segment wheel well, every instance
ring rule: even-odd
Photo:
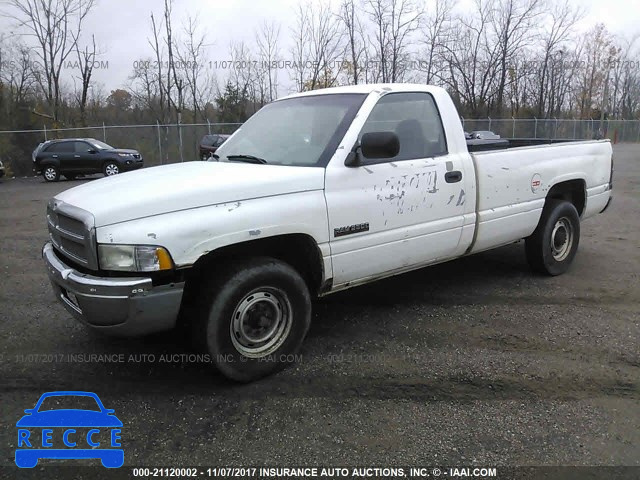
[[[549,191],[546,197],[547,200],[551,199],[558,200],[565,200],[571,202],[578,212],[581,217],[585,207],[586,199],[586,188],[584,180],[577,179],[575,180],[571,180],[559,183],[553,186]]]
[[[304,234],[285,234],[248,241],[219,248],[199,258],[187,276],[187,289],[189,284],[195,285],[199,284],[199,276],[206,274],[210,274],[221,261],[231,261],[235,258],[245,258],[249,256],[266,256],[276,258],[287,263],[299,272],[305,281],[312,295],[318,293],[321,287],[323,276],[323,263],[321,253],[315,241],[311,236]]]

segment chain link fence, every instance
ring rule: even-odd
[[[495,119],[488,118],[484,119],[461,119],[465,132],[480,131],[491,131],[505,138],[529,138],[574,139],[579,140],[599,138],[608,138],[615,142],[640,142],[640,120],[606,120],[602,122],[598,119],[579,120],[575,119]]]
[[[7,166],[7,176],[26,176],[32,174],[32,164],[31,153],[38,145],[46,140],[68,138],[95,138],[118,148],[130,148],[138,150],[143,156],[146,166],[154,166],[163,164],[199,160],[199,142],[205,134],[229,134],[235,131],[242,123],[206,123],[193,124],[107,125],[91,127],[56,129],[0,131],[0,159]],[[640,120],[606,120],[601,124],[600,120],[554,119],[461,119],[465,131],[490,130],[505,138],[589,139],[606,137],[615,142],[640,142]]]

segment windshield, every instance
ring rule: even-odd
[[[103,142],[96,140],[92,140],[91,143],[98,149],[113,149],[113,147]]]
[[[338,145],[366,96],[362,94],[327,94],[287,99],[274,102],[264,107],[243,124],[237,132],[216,151],[220,161],[246,160],[246,156],[262,158],[267,164],[302,166],[325,166]]]

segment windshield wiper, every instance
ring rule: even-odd
[[[231,161],[240,161],[249,163],[262,164],[267,164],[268,162],[262,158],[251,155],[246,155],[239,154],[235,155],[227,155],[226,158]]]

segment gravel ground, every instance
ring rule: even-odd
[[[249,386],[228,383],[201,362],[162,357],[167,354],[190,354],[189,348],[168,334],[131,340],[99,337],[77,324],[53,298],[39,253],[47,237],[44,216],[46,201],[56,193],[89,180],[45,184],[40,178],[4,179],[0,182],[0,309],[0,396],[4,474],[17,475],[12,456],[17,443],[15,421],[46,391],[79,389],[96,392],[124,423],[125,465],[368,465],[640,465],[640,146],[616,145],[614,154],[616,169],[613,204],[605,214],[584,222],[579,252],[569,273],[555,278],[536,276],[527,269],[523,242],[343,292],[315,302],[313,325],[296,366]],[[121,354],[121,362],[87,361],[90,354]]]

